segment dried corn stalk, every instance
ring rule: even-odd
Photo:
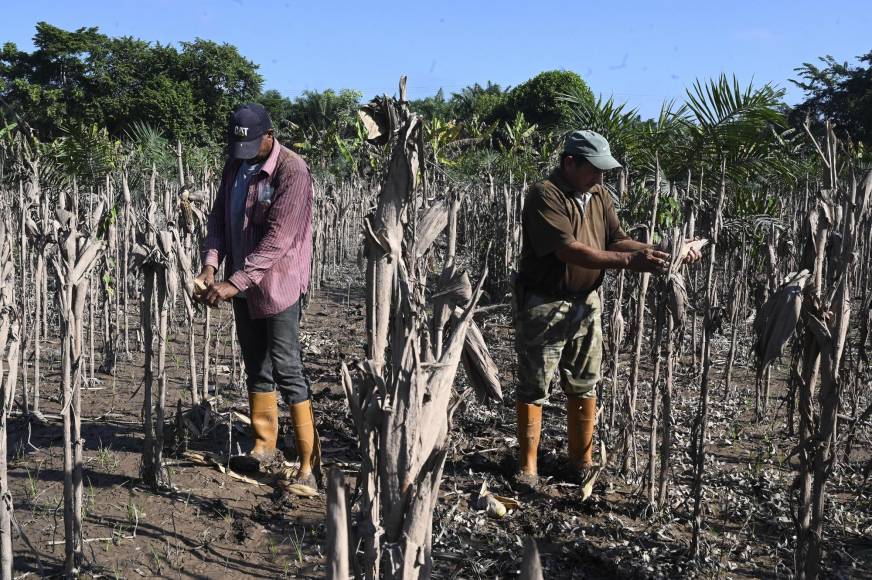
[[[191,259],[194,238],[202,233],[206,220],[202,205],[207,201],[207,192],[200,191],[192,192],[190,186],[183,186],[178,195],[178,214],[179,228],[173,231],[174,250],[177,258],[179,274],[185,286],[183,297],[188,329],[188,361],[192,402],[195,407],[200,403],[196,357],[195,322],[195,316],[196,312],[192,298],[195,290],[192,286],[193,265]],[[206,289],[200,287],[199,292]]]
[[[367,259],[368,361],[355,365],[353,374],[343,363],[341,376],[357,432],[362,459],[358,480],[361,484],[359,538],[363,545],[362,572],[366,578],[428,578],[432,572],[432,519],[446,455],[449,424],[456,405],[452,403],[452,384],[465,347],[472,316],[481,293],[485,273],[473,291],[465,275],[454,271],[451,262],[444,271],[432,321],[428,315],[423,287],[426,277],[425,256],[439,229],[445,227],[440,203],[416,220],[414,196],[421,149],[420,122],[405,106],[405,84],[401,80],[400,103],[382,99],[373,103],[366,113],[379,134],[395,138],[389,169],[374,214],[366,219]],[[444,349],[435,346],[432,337],[448,323]],[[418,237],[417,227],[422,227],[426,236]],[[356,553],[358,542],[352,541],[352,553]]]
[[[30,169],[30,178],[25,188],[26,194],[31,206],[37,210],[36,219],[29,215],[24,218],[27,237],[36,254],[36,264],[34,269],[33,282],[36,289],[34,293],[34,315],[32,329],[33,334],[31,340],[33,345],[34,371],[30,413],[33,418],[40,422],[45,422],[40,410],[40,394],[42,375],[42,340],[46,335],[47,296],[40,290],[46,285],[50,248],[57,244],[56,230],[50,215],[49,198],[40,188],[40,165],[38,156],[30,157],[29,148],[24,149],[28,152],[25,160]]]
[[[692,486],[693,502],[692,535],[690,553],[694,559],[699,559],[701,552],[701,541],[703,517],[703,491],[706,457],[706,447],[708,423],[709,383],[712,361],[711,345],[713,333],[717,323],[717,294],[715,290],[715,267],[726,192],[726,184],[727,166],[726,159],[721,159],[718,199],[712,217],[711,244],[707,266],[702,348],[702,372],[700,378],[700,391],[698,405],[691,429],[691,437],[690,454],[693,461],[693,479]]]
[[[59,254],[51,259],[58,279],[58,300],[60,308],[62,327],[62,370],[64,457],[64,516],[65,538],[65,574],[71,576],[76,575],[83,559],[82,519],[83,497],[82,468],[84,442],[81,436],[81,399],[84,308],[89,288],[88,274],[103,254],[106,243],[96,237],[95,226],[103,212],[102,202],[91,215],[91,233],[87,236],[80,233],[76,213],[63,208],[57,208],[55,227],[58,232]]]
[[[179,287],[177,244],[178,235],[168,230],[156,231],[155,173],[152,169],[147,216],[144,230],[139,232],[137,241],[133,248],[133,266],[143,272],[145,278],[143,295],[140,304],[145,351],[144,364],[144,440],[141,470],[144,479],[153,489],[168,484],[167,473],[163,467],[164,427],[166,410],[166,348],[168,333],[168,315],[172,298],[176,293]],[[154,383],[153,365],[154,353],[153,337],[155,314],[158,318],[157,330],[158,354],[157,396],[153,397]],[[168,226],[173,227],[171,221]]]
[[[346,580],[350,578],[349,571],[349,530],[348,507],[343,473],[337,468],[332,468],[329,473],[328,478],[327,507],[327,561],[328,565],[326,575],[327,580]]]
[[[646,272],[640,274],[635,325],[635,330],[632,365],[627,390],[627,398],[625,402],[626,418],[620,434],[621,445],[620,451],[623,456],[621,471],[625,473],[630,472],[632,462],[632,470],[637,471],[636,436],[636,412],[638,392],[638,384],[642,345],[645,327],[645,314],[650,275]],[[653,195],[650,222],[649,226],[645,231],[645,243],[651,243],[654,238],[660,192],[661,174],[661,168],[659,157],[655,152],[655,169]]]
[[[19,335],[19,324],[14,301],[14,286],[15,278],[10,235],[6,231],[7,220],[5,215],[0,224],[0,502],[0,578],[5,579],[12,579],[13,571],[12,527],[13,505],[7,475],[7,422],[8,414],[13,404],[18,373],[20,336]]]
[[[608,433],[614,428],[617,406],[617,398],[620,357],[620,349],[624,339],[624,333],[625,323],[621,306],[623,300],[625,280],[625,271],[621,270],[618,275],[617,289],[614,296],[614,305],[609,327],[609,354],[611,361],[611,401],[609,407]]]
[[[665,500],[672,444],[672,385],[676,331],[680,334],[683,328],[688,299],[682,269],[685,260],[692,249],[698,252],[707,244],[707,240],[686,241],[686,229],[674,228],[669,239],[661,244],[661,249],[671,255],[667,274],[657,280],[655,344],[663,344],[666,352],[666,380],[662,387],[659,382],[660,360],[659,347],[656,353],[654,380],[652,384],[652,394],[649,441],[649,449],[647,485],[648,504],[653,507],[658,503],[662,504]],[[658,430],[661,420],[661,406],[662,408],[662,430],[660,448],[660,468],[659,481],[656,475]],[[662,338],[665,332],[665,345]]]
[[[806,292],[801,315],[808,332],[804,353],[806,364],[800,400],[800,472],[796,482],[800,492],[797,522],[796,576],[803,580],[815,580],[819,577],[823,550],[825,507],[827,500],[826,488],[835,463],[837,439],[837,423],[845,380],[840,371],[852,310],[852,272],[855,260],[855,251],[862,243],[862,227],[868,192],[864,190],[863,199],[858,199],[856,181],[847,189],[839,183],[837,153],[841,147],[828,121],[825,151],[815,143],[830,173],[830,190],[818,195],[817,206],[810,211],[807,247],[814,248],[813,282]],[[820,385],[817,397],[819,408],[816,414],[812,408],[812,400],[819,369]],[[829,293],[824,292],[824,270],[828,273],[831,287]],[[872,182],[871,172],[867,175],[866,184]],[[838,206],[830,199],[839,199]]]
[[[527,537],[524,541],[524,547],[522,564],[519,578],[522,580],[543,580],[544,576],[540,560],[538,548],[533,538]]]

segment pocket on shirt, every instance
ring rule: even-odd
[[[252,215],[252,222],[257,225],[262,225],[266,222],[273,198],[274,188],[268,181],[263,181],[257,185],[258,190],[255,204]]]
[[[271,203],[273,198],[274,188],[269,182],[261,182],[258,186],[258,194],[257,201],[260,203]]]

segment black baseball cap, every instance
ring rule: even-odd
[[[270,118],[265,108],[257,103],[246,103],[237,108],[231,115],[228,130],[228,141],[230,148],[230,153],[233,158],[245,160],[255,158],[259,150],[262,138],[272,127]]]

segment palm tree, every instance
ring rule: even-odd
[[[695,152],[695,160],[716,171],[707,172],[715,177],[722,165],[726,165],[727,177],[737,181],[764,170],[773,162],[772,155],[778,144],[772,135],[772,129],[784,126],[785,120],[779,109],[784,90],[775,89],[770,83],[756,89],[750,84],[743,89],[735,77],[730,80],[724,74],[717,79],[702,84],[698,79],[687,93],[687,114],[686,120],[691,140],[691,150]]]
[[[571,108],[570,124],[560,128],[566,133],[573,130],[582,129],[588,129],[598,132],[608,140],[613,154],[622,164],[625,168],[633,162],[640,145],[640,120],[637,110],[628,108],[627,103],[616,103],[613,96],[605,99],[601,96],[591,105],[588,98],[583,94],[571,92],[561,95],[561,99],[569,104]]]
[[[783,119],[777,108],[782,93],[768,84],[757,90],[750,85],[743,89],[735,77],[730,82],[724,74],[719,79],[703,83],[696,81],[692,89],[687,91],[688,127],[701,168],[715,169],[706,173],[718,175],[718,195],[712,213],[704,308],[703,363],[699,401],[691,435],[691,454],[694,464],[693,494],[694,500],[693,534],[690,553],[697,559],[700,553],[701,514],[703,478],[705,467],[705,444],[708,416],[710,370],[712,365],[711,346],[714,306],[716,295],[713,285],[719,238],[728,179],[738,180],[749,175],[751,171],[765,166],[769,158],[770,141],[759,139],[773,126],[782,125]]]

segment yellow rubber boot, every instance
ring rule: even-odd
[[[596,398],[585,398],[567,397],[567,427],[569,455],[569,460],[572,466],[588,466],[592,464],[592,451],[593,433],[596,420]]]
[[[277,394],[273,392],[249,392],[249,414],[254,444],[251,452],[245,455],[234,456],[230,458],[230,468],[235,471],[246,473],[254,473],[259,471],[262,463],[269,463],[275,458],[278,435],[278,417]]]
[[[569,467],[571,479],[577,480],[581,487],[581,501],[587,500],[592,494],[595,481],[604,466],[594,464],[592,459],[593,445],[593,433],[597,415],[595,398],[582,398],[568,397],[567,402],[567,423],[569,458]],[[602,450],[604,460],[605,449]]]
[[[310,496],[317,495],[317,480],[313,472],[313,464],[319,460],[316,450],[319,446],[314,421],[314,416],[311,401],[306,401],[291,405],[291,415],[295,436],[296,447],[300,463],[299,471],[291,484],[287,486],[287,490],[291,493],[302,496]]]
[[[278,417],[277,394],[273,392],[253,392],[249,394],[250,414],[252,429],[254,436],[254,446],[251,453],[255,455],[273,455],[275,451],[278,437]]]
[[[541,405],[518,402],[516,406],[517,416],[517,435],[520,449],[519,456],[519,472],[516,477],[519,483],[528,487],[535,487],[538,475],[537,466],[537,455],[541,434],[542,409]]]

